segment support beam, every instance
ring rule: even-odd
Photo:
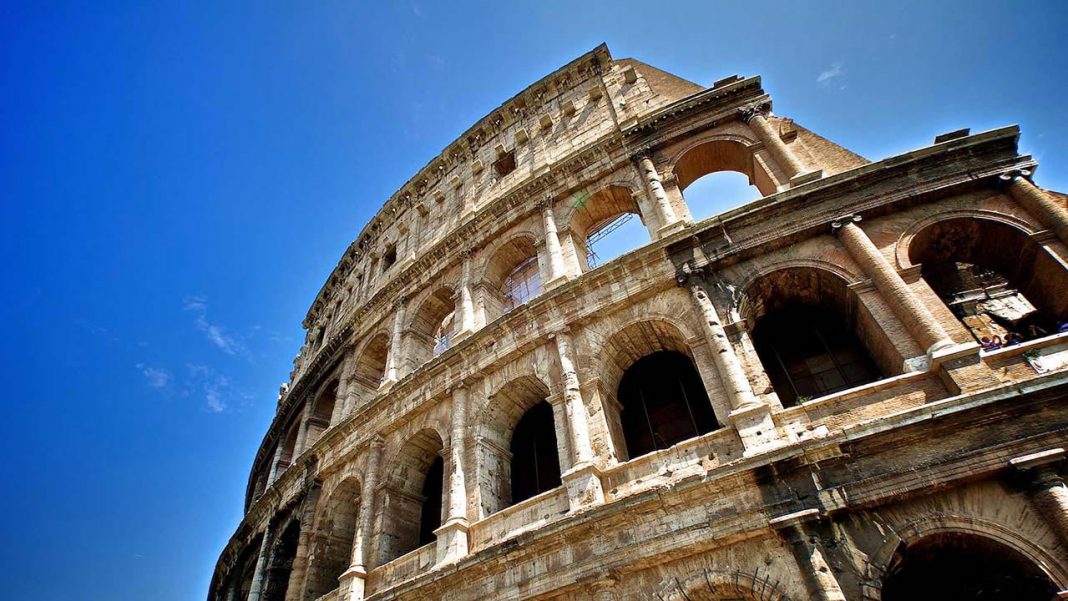
[[[575,366],[570,332],[565,329],[553,334],[559,356],[565,409],[567,414],[570,433],[570,445],[573,455],[571,468],[562,474],[561,478],[567,487],[570,507],[574,511],[605,502],[599,469],[593,463],[594,458],[590,438],[588,416],[580,391],[580,382]]]
[[[378,483],[382,450],[384,443],[381,437],[375,436],[368,446],[366,463],[361,486],[360,504],[357,519],[357,526],[353,542],[353,549],[349,568],[339,578],[343,589],[347,588],[347,594],[343,601],[360,601],[364,599],[367,574],[371,567],[370,558],[375,505],[374,493]]]
[[[646,185],[647,192],[654,201],[660,223],[660,227],[657,233],[657,238],[663,238],[685,227],[685,223],[678,218],[663,187],[662,181],[653,161],[649,149],[644,149],[638,153],[634,157],[643,181]]]
[[[437,538],[437,556],[439,564],[454,563],[468,554],[468,532],[466,484],[464,459],[465,455],[465,438],[466,410],[468,402],[468,385],[462,382],[452,390],[452,406],[449,447],[446,460],[449,471],[447,480],[446,517],[445,523],[435,531]]]
[[[1045,227],[1055,233],[1062,242],[1068,244],[1068,210],[1063,203],[1056,201],[1047,193],[1033,184],[1028,178],[1031,172],[1026,170],[1016,174],[1006,174],[1001,176],[1002,180],[1008,182],[1008,191],[1013,198],[1030,213]]]
[[[740,108],[739,113],[743,120],[754,132],[770,153],[780,167],[784,171],[792,186],[818,179],[823,173],[818,170],[807,172],[803,164],[775,131],[773,127],[766,117],[771,105],[766,103]]]

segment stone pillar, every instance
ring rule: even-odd
[[[297,547],[291,569],[285,599],[287,600],[303,598],[308,568],[313,524],[315,516],[315,510],[321,490],[317,485],[311,489],[303,502],[300,520],[300,530]]]
[[[457,305],[455,309],[458,329],[454,335],[454,342],[458,342],[475,331],[474,320],[474,306],[471,288],[471,274],[472,250],[465,250],[461,253],[463,262]]]
[[[1068,209],[1062,203],[1055,200],[1047,193],[1033,184],[1028,178],[1030,171],[1025,170],[1017,174],[1002,174],[1001,179],[1008,182],[1008,190],[1013,199],[1022,206],[1030,213],[1045,227],[1055,233],[1062,242],[1068,244]]]
[[[380,388],[387,389],[396,383],[399,379],[399,370],[398,366],[402,349],[402,342],[405,314],[405,309],[404,298],[402,297],[397,300],[395,306],[394,321],[392,334],[390,340],[390,345],[387,357],[386,367],[383,381]]]
[[[334,408],[330,420],[330,425],[336,425],[348,414],[349,410],[347,405],[348,399],[348,390],[351,383],[351,374],[353,370],[355,361],[354,354],[354,349],[349,348],[346,352],[342,365],[339,376]]]
[[[798,159],[793,152],[782,140],[766,117],[766,114],[770,108],[769,103],[764,103],[741,108],[739,112],[743,120],[754,132],[770,153],[789,179],[790,185],[796,185],[816,179],[821,175],[821,171],[806,172],[804,166]]]
[[[307,435],[307,431],[308,421],[310,417],[312,402],[305,401],[298,424],[297,436],[295,442],[293,454],[290,465],[295,464],[298,457],[303,453]]]
[[[692,299],[700,317],[705,336],[710,344],[715,368],[726,393],[731,407],[730,422],[738,431],[744,446],[746,455],[752,455],[780,445],[781,441],[774,423],[769,406],[757,400],[748,379],[723,327],[717,312],[703,285],[703,278],[695,274],[683,275],[690,291]]]
[[[446,515],[445,522],[435,532],[437,539],[437,559],[439,564],[452,563],[467,555],[468,551],[468,536],[467,501],[464,460],[465,454],[465,433],[468,390],[464,382],[460,382],[452,391],[452,407],[449,446],[446,459],[449,470],[447,481]]]
[[[553,333],[560,361],[565,411],[567,415],[570,434],[570,446],[573,455],[571,468],[564,472],[561,477],[568,490],[569,504],[573,511],[604,502],[604,495],[598,468],[593,464],[593,454],[590,437],[587,411],[581,395],[579,378],[575,366],[570,333],[566,329]]]
[[[543,288],[547,290],[564,282],[569,278],[564,261],[563,253],[557,230],[551,197],[546,197],[538,205],[542,212],[543,231],[546,252],[548,256],[548,265],[549,277]]]
[[[608,576],[589,585],[591,601],[618,601],[619,597],[617,593],[618,579],[613,576]]]
[[[790,547],[805,580],[806,587],[813,599],[820,601],[846,601],[846,598],[826,558],[827,553],[819,536],[806,532],[805,523],[818,518],[818,509],[809,509],[770,520],[769,526],[773,527]]]
[[[1045,451],[1012,459],[1010,465],[1023,473],[1029,480],[1031,501],[1035,509],[1055,533],[1063,544],[1068,545],[1068,488],[1056,469],[1058,464],[1064,460],[1066,451],[1062,448],[1056,448]]]
[[[267,481],[265,486],[265,490],[270,488],[277,479],[284,443],[284,437],[279,442],[276,447]]]
[[[354,535],[352,556],[349,568],[339,578],[343,589],[347,582],[348,592],[343,601],[360,601],[364,599],[367,573],[372,566],[370,561],[371,553],[372,531],[374,520],[375,503],[374,494],[378,483],[382,450],[385,442],[376,435],[370,442],[367,452],[367,460],[361,485],[360,504],[357,519],[357,527]]]
[[[647,191],[654,201],[661,226],[657,233],[657,238],[662,238],[681,229],[686,225],[677,216],[663,187],[660,176],[651,157],[649,149],[642,149],[635,157],[642,179],[646,183]]]
[[[898,273],[879,251],[867,235],[856,223],[860,221],[860,216],[852,216],[833,222],[832,227],[853,259],[871,279],[896,316],[907,328],[921,347],[931,354],[954,345],[952,340],[926,307],[910,289]]]
[[[269,522],[263,531],[262,540],[256,565],[254,571],[249,593],[246,601],[260,601],[261,596],[264,588],[267,565],[269,558],[272,539],[271,525]]]

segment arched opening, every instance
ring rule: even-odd
[[[696,368],[689,357],[677,351],[658,351],[640,358],[624,372],[617,395],[622,408],[621,414],[623,433],[628,456],[632,458],[670,447],[680,442],[716,430],[718,426],[711,404]]]
[[[247,599],[248,595],[250,591],[255,571],[255,565],[258,559],[258,553],[262,543],[262,533],[248,543],[241,553],[240,558],[235,564],[237,568],[233,575],[230,588],[234,593],[233,599]]]
[[[298,546],[300,531],[300,520],[293,519],[282,530],[272,546],[268,565],[265,576],[265,582],[261,601],[285,601],[289,583],[289,579]]]
[[[382,528],[379,540],[379,555],[380,563],[388,562],[435,540],[434,531],[442,524],[442,514],[444,463],[441,456],[443,446],[441,438],[432,430],[424,430],[411,438],[400,451],[394,461],[386,485]]]
[[[600,352],[602,362],[596,392],[601,396],[615,453],[620,460],[632,459],[654,451],[667,448],[684,440],[710,432],[720,427],[693,354],[686,341],[686,336],[675,326],[667,321],[653,320],[631,324],[613,335]]]
[[[746,177],[748,184],[754,186],[763,197],[776,192],[776,184],[771,175],[760,162],[756,160],[749,148],[744,142],[732,140],[712,140],[689,149],[676,161],[673,171],[680,190],[685,191],[692,184],[706,175],[722,172],[736,172]]]
[[[573,212],[570,221],[570,237],[580,269],[584,272],[641,246],[649,241],[649,235],[639,208],[630,191],[622,186],[610,186],[589,196],[579,195],[572,200]]]
[[[411,369],[415,369],[449,348],[456,329],[453,292],[450,288],[440,288],[423,301],[413,318],[409,331],[410,337],[408,352],[411,363]]]
[[[511,488],[512,504],[518,503],[548,491],[561,485],[561,478],[554,421],[552,408],[547,401],[541,401],[529,409],[519,421],[513,433],[510,449],[512,454],[511,461]]]
[[[996,221],[974,218],[953,218],[929,225],[914,236],[909,246],[909,257],[913,264],[920,264],[923,278],[978,341],[989,349],[1058,332],[1068,318],[1068,271],[1036,242],[1015,227]]]
[[[382,332],[373,337],[362,350],[356,362],[353,373],[354,377],[349,385],[351,390],[355,390],[355,395],[359,400],[361,404],[365,402],[376,394],[381,385],[385,375],[385,370],[390,344],[389,338]]]
[[[311,413],[308,420],[305,446],[309,448],[317,442],[323,432],[329,428],[330,423],[337,400],[339,381],[333,380],[324,387],[314,401]]]
[[[485,516],[560,485],[560,452],[557,442],[553,410],[546,400],[550,391],[540,379],[527,375],[511,381],[492,394],[481,419],[477,451],[481,514]]]
[[[760,191],[753,185],[745,174],[729,171],[721,171],[702,176],[687,187],[684,193],[684,197],[692,218],[696,222],[724,213],[732,209],[749,203],[762,197]]]
[[[882,363],[872,349],[890,347],[885,335],[870,316],[864,312],[843,279],[825,270],[800,267],[779,270],[763,276],[751,285],[744,298],[743,312],[752,328],[753,344],[775,391],[784,407],[794,406],[815,398],[875,381],[890,373],[895,360],[884,354]]]
[[[381,262],[381,268],[382,272],[386,272],[396,262],[397,254],[396,246],[393,243],[386,246]]]
[[[485,308],[487,323],[508,312],[524,304],[541,292],[541,276],[537,253],[533,239],[526,236],[519,236],[503,244],[496,251],[487,265],[481,297],[482,304]]]
[[[306,589],[306,598],[316,599],[339,587],[339,578],[350,566],[360,501],[360,483],[354,478],[348,478],[338,485],[320,509],[309,556],[311,560],[308,570]]]
[[[1001,543],[986,537],[967,533],[947,532],[927,536],[898,550],[891,562],[882,589],[882,601],[941,601],[949,599],[956,601],[1048,601],[1055,598],[1058,588],[1041,568],[1021,553]]]
[[[280,476],[292,463],[295,458],[296,450],[296,445],[300,425],[299,421],[292,423],[283,441],[282,452],[278,458],[277,476]]]

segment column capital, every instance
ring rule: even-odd
[[[837,233],[841,231],[845,226],[858,223],[862,220],[862,216],[858,214],[852,214],[848,215],[845,215],[835,219],[830,223],[832,232]]]
[[[771,108],[771,103],[768,101],[763,101],[741,107],[737,110],[739,115],[743,122],[747,124],[755,118],[758,117],[766,117]]]
[[[1023,178],[1030,181],[1033,174],[1031,170],[1027,169],[1016,169],[1000,174],[999,178],[1002,182],[1009,183],[1019,178]]]
[[[636,149],[631,153],[630,158],[633,162],[637,163],[644,159],[652,159],[653,151],[652,147],[649,145],[642,145]]]
[[[535,201],[535,206],[538,208],[543,210],[547,208],[551,208],[555,201],[555,196],[551,193],[546,193]]]
[[[380,434],[376,433],[367,441],[368,449],[380,449],[384,448],[385,444],[385,440]]]

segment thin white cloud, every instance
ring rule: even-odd
[[[227,400],[230,384],[229,378],[207,365],[201,364],[188,364],[188,368],[192,382],[192,390],[186,393],[192,395],[202,395],[207,410],[211,413],[221,413],[229,407]]]
[[[141,372],[145,379],[148,386],[159,389],[166,388],[171,381],[172,377],[170,373],[166,369],[152,367],[139,362],[136,366]]]
[[[845,72],[841,63],[834,63],[830,68],[823,71],[817,76],[817,83],[823,86],[828,86],[835,79],[843,76]]]
[[[227,334],[223,326],[209,322],[207,318],[207,298],[203,296],[192,296],[184,299],[183,309],[194,314],[194,324],[197,329],[202,332],[211,343],[228,355],[237,355],[243,348],[235,338]]]

